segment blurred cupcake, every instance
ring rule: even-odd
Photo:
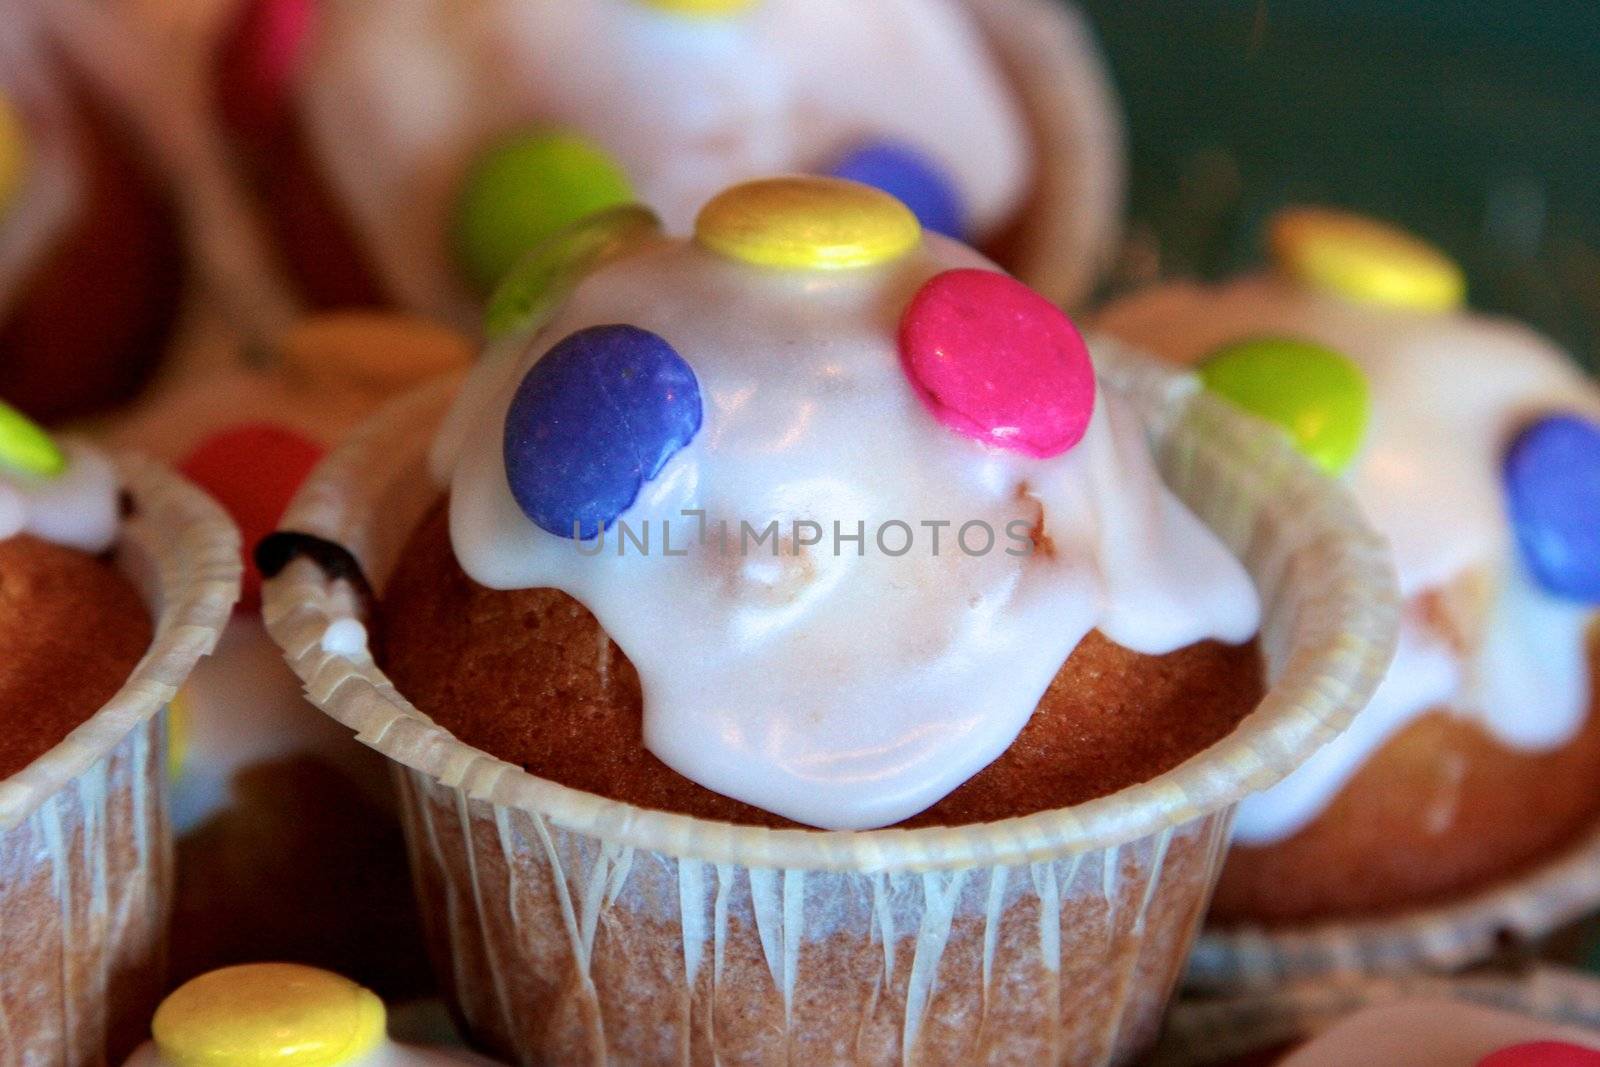
[[[1218,926],[1287,929],[1321,922],[1369,920],[1448,905],[1546,862],[1589,836],[1600,813],[1600,716],[1596,716],[1594,607],[1600,592],[1600,392],[1551,344],[1520,326],[1464,310],[1462,275],[1440,252],[1379,223],[1317,208],[1283,212],[1271,225],[1274,271],[1213,286],[1172,283],[1120,302],[1100,320],[1109,332],[1199,370],[1212,389],[1287,429],[1302,449],[1345,483],[1392,547],[1406,604],[1398,655],[1383,685],[1351,729],[1277,787],[1240,805],[1235,842],[1211,916]],[[1568,897],[1564,915],[1531,915],[1524,899],[1520,924],[1556,922],[1586,902]],[[1348,965],[1331,941],[1323,947],[1323,965]],[[1488,949],[1494,930],[1474,929],[1474,952]],[[1389,947],[1391,966],[1417,954]]]
[[[172,799],[180,862],[173,953],[174,975],[183,979],[219,966],[269,957],[337,967],[391,996],[414,996],[429,990],[384,761],[306,703],[300,683],[265,633],[258,615],[260,578],[247,564],[242,603],[213,656],[200,665],[183,691],[185,725]],[[235,354],[236,369],[196,374],[159,393],[116,427],[113,439],[166,459],[207,490],[226,508],[252,546],[275,528],[287,503],[311,467],[356,424],[390,396],[436,376],[464,370],[472,355],[464,338],[423,320],[378,312],[339,312],[309,317],[282,336],[255,368]]]
[[[1252,785],[1276,779],[1360,701],[1384,651],[1382,612],[1265,577],[1276,620],[1319,598],[1324,611],[1299,621],[1296,668],[1264,700],[1257,591],[1223,543],[1161,480],[1130,398],[1098,387],[1084,340],[1053,305],[960,244],[923,231],[905,205],[863,184],[791,177],[734,187],[701,210],[692,241],[663,237],[640,208],[597,217],[529,256],[492,305],[503,334],[442,417],[449,391],[435,388],[391,409],[315,475],[261,556],[268,573],[309,555],[267,588],[267,622],[324,708],[404,767],[406,826],[438,969],[475,1042],[504,1057],[544,1062],[762,1059],[971,1062],[1035,1055],[1070,1064],[1124,1061],[1151,1041],[1216,870],[1228,807]],[[1314,517],[1314,541],[1274,546],[1383,602],[1382,571],[1340,525],[1337,493],[1291,462],[1272,486]],[[1192,500],[1215,496],[1273,542],[1274,523],[1252,512],[1253,476],[1188,432]],[[1328,655],[1329,626],[1351,638],[1350,660]],[[380,585],[368,615],[363,572]],[[374,663],[358,615],[376,630]]]
[[[173,871],[167,809],[165,704],[218,635],[238,591],[237,535],[216,507],[193,488],[146,462],[112,460],[84,443],[58,445],[14,409],[0,405],[0,699],[10,714],[0,745],[0,908],[11,932],[0,951],[0,1060],[9,1063],[97,1064],[127,1054],[162,987]]]
[[[182,985],[164,1000],[152,1019],[153,1040],[139,1049],[125,1067],[238,1067],[242,1064],[271,1064],[286,1067],[488,1067],[489,1062],[469,1053],[404,1045],[388,1038],[385,1006],[374,993],[336,974],[295,964],[268,963],[236,966],[205,974]]]
[[[152,374],[174,318],[182,280],[178,239],[171,218],[125,138],[59,61],[58,51],[41,24],[38,5],[15,0],[0,0],[0,395],[36,418],[52,421],[101,411],[129,399]]]
[[[1122,133],[1110,79],[1084,18],[1055,0],[574,0],[565,3],[312,0],[212,0],[180,6],[126,0],[107,6],[59,0],[101,66],[135,67],[140,35],[186,87],[186,99],[149,77],[128,92],[160,95],[173,115],[150,115],[151,125],[187,129],[184,139],[169,133],[183,186],[216,205],[255,200],[273,252],[313,308],[390,303],[475,330],[477,303],[529,246],[591,211],[639,200],[661,212],[670,230],[685,232],[700,204],[730,182],[788,172],[833,173],[879,185],[910,202],[928,226],[999,250],[1006,264],[1059,303],[1081,300],[1115,251],[1122,195]],[[254,230],[219,208],[204,240],[235,260],[261,255]],[[216,164],[225,157],[238,176],[235,190],[219,190]],[[229,268],[230,283],[249,288],[263,278]],[[277,302],[269,293],[235,301],[256,309]]]

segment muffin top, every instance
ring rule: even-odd
[[[790,171],[835,172],[872,181],[911,199],[930,225],[965,235],[990,235],[1015,212],[1030,184],[1031,151],[1019,107],[962,6],[947,0],[718,0],[567,0],[561,4],[492,0],[468,4],[411,1],[323,5],[307,33],[296,83],[298,110],[329,183],[352,214],[384,278],[406,304],[438,313],[454,312],[464,285],[492,285],[514,256],[546,221],[636,199],[658,210],[671,231],[685,232],[702,202],[731,182]],[[542,191],[538,197],[519,196],[532,183]]]
[[[118,481],[110,461],[89,446],[73,442],[61,447],[12,409],[0,403],[0,707],[7,709],[6,729],[0,732],[0,779],[15,773],[55,746],[117,692],[149,645],[152,629],[148,611],[131,583],[98,555],[112,545],[118,532]]]
[[[1394,665],[1369,706],[1348,732],[1269,794],[1243,805],[1237,831],[1243,840],[1277,840],[1306,824],[1383,741],[1428,709],[1447,707],[1480,720],[1502,743],[1544,752],[1574,737],[1589,711],[1588,634],[1600,588],[1600,392],[1556,346],[1521,325],[1468,310],[1462,273],[1442,252],[1383,223],[1323,208],[1299,208],[1282,212],[1270,225],[1272,269],[1215,285],[1166,283],[1112,305],[1099,320],[1101,328],[1176,361],[1197,365],[1215,390],[1285,427],[1307,453],[1347,483],[1367,517],[1390,544],[1408,608]]]
[[[449,489],[450,541],[466,575],[492,589],[555,588],[588,608],[639,671],[646,748],[680,774],[721,794],[815,827],[850,829],[892,824],[928,807],[996,758],[1014,741],[1068,655],[1093,629],[1135,653],[1162,654],[1211,638],[1241,643],[1257,629],[1258,600],[1241,566],[1161,483],[1136,416],[1096,386],[1086,345],[1063,314],[966,247],[921,230],[904,205],[868,187],[827,179],[780,179],[735,187],[705,206],[693,240],[671,240],[614,214],[559,242],[577,256],[597,247],[596,229],[623,234],[559,303],[492,348],[460,394],[434,448],[434,470]]]

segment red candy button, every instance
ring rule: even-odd
[[[973,269],[947,271],[933,278],[914,296],[900,324],[900,353],[907,376],[936,419],[949,428],[990,445],[1043,459],[1066,452],[1081,440],[1094,410],[1095,375],[1085,341],[1068,317],[1042,297],[1008,275]]]
[[[253,607],[259,604],[261,577],[251,558],[255,544],[275,529],[293,495],[324,453],[322,446],[283,427],[267,423],[250,423],[226,429],[204,440],[180,465],[183,473],[215,498],[240,527],[246,566],[241,607]]]
[[[1600,1052],[1567,1043],[1546,1041],[1517,1045],[1493,1053],[1481,1061],[1477,1067],[1600,1067]]]
[[[226,38],[216,73],[220,81],[220,106],[230,127],[240,130],[262,130],[286,115],[293,82],[310,39],[315,15],[315,0],[246,0]]]

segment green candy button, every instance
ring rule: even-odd
[[[660,222],[652,211],[639,205],[629,205],[600,212],[569,225],[534,247],[506,274],[488,302],[485,321],[486,332],[491,341],[519,333],[534,333],[541,329],[585,275],[647,243],[661,234]]]
[[[1342,472],[1358,454],[1369,418],[1368,385],[1360,369],[1347,358],[1324,346],[1292,338],[1268,337],[1243,341],[1223,348],[1211,355],[1200,368],[1201,379],[1209,389],[1257,416],[1285,428],[1300,451],[1332,475]]]
[[[0,401],[0,465],[29,476],[45,478],[55,477],[65,470],[67,463],[65,455],[45,431],[15,408]]]
[[[457,202],[454,235],[455,252],[468,279],[479,292],[487,295],[532,247],[569,225],[593,213],[633,201],[634,197],[626,174],[607,153],[583,137],[567,132],[545,132],[514,136],[491,147],[475,163],[466,177]]]

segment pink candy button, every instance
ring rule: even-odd
[[[1481,1060],[1478,1067],[1600,1067],[1600,1052],[1563,1042],[1546,1041],[1519,1045],[1500,1050]]]
[[[1062,454],[1081,441],[1094,409],[1095,375],[1085,342],[1068,317],[1035,292],[1005,274],[973,269],[950,270],[931,279],[913,298],[900,323],[900,350],[905,373],[936,419],[953,430],[993,446],[1040,458]]]

